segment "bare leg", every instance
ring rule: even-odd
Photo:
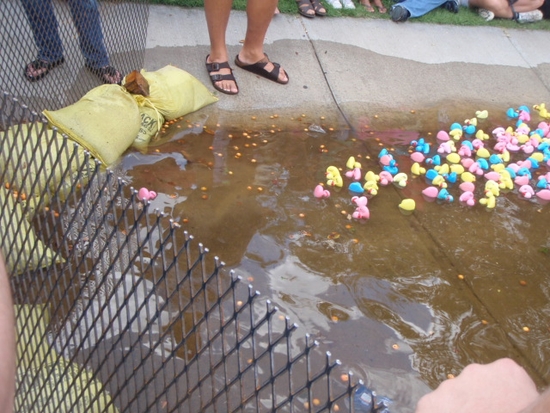
[[[370,0],[361,0],[361,3],[365,8],[368,12],[374,13],[375,10],[374,9],[370,2]]]
[[[228,24],[232,4],[232,0],[205,0],[204,5],[209,35],[210,41],[210,53],[206,63],[222,63],[229,61],[226,43],[226,31]],[[215,83],[218,87],[236,93],[238,90],[236,83],[230,80],[223,80]],[[223,68],[218,71],[210,74],[229,74],[231,70]],[[271,8],[270,16],[272,15],[275,5]]]
[[[2,357],[0,360],[0,411],[8,413],[13,411],[15,388],[16,362],[15,325],[15,320],[11,289],[8,275],[2,255],[0,253],[0,353]]]
[[[247,13],[248,21],[246,34],[243,46],[239,54],[239,60],[245,64],[253,64],[265,59],[263,47],[266,34],[273,15],[273,11],[277,5],[278,0],[248,0],[247,7]],[[288,79],[285,71],[281,68],[279,75],[280,81],[285,81]],[[268,71],[273,70],[273,65],[270,63],[264,68]],[[208,0],[216,2],[220,0]]]
[[[383,4],[381,0],[374,0],[374,2],[380,13],[386,13],[387,9],[386,8]]]
[[[508,19],[512,19],[514,16],[512,10],[507,0],[470,0],[469,4],[471,7],[482,8],[492,11],[496,17]],[[519,13],[532,11],[537,9],[542,6],[545,0],[517,0],[514,4],[515,11]]]

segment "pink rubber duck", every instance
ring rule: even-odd
[[[321,199],[330,197],[330,191],[326,190],[322,185],[318,184],[315,188],[313,193],[315,198]]]
[[[157,193],[153,191],[151,191],[146,188],[142,187],[138,192],[138,198],[143,201],[144,200],[148,201],[149,200],[153,200],[157,197]]]
[[[352,215],[353,218],[358,219],[369,219],[370,217],[370,212],[368,208],[367,209],[368,198],[364,196],[359,197],[355,196],[351,198],[352,204],[353,202],[356,206],[357,205],[355,210]]]

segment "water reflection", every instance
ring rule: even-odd
[[[399,411],[407,412],[419,395],[472,362],[488,362],[500,357],[528,358],[535,367],[531,372],[538,382],[550,379],[549,354],[547,325],[550,320],[549,283],[546,276],[550,267],[550,255],[540,252],[549,247],[550,212],[539,204],[518,198],[516,190],[499,198],[496,209],[425,202],[420,192],[427,186],[424,177],[412,177],[404,190],[391,186],[382,188],[377,196],[369,200],[370,221],[361,222],[348,218],[354,208],[347,190],[331,188],[331,198],[318,200],[311,195],[314,187],[325,180],[324,172],[329,165],[344,166],[350,155],[361,161],[364,171],[381,169],[376,160],[381,147],[391,148],[402,170],[409,172],[408,141],[437,131],[387,129],[367,132],[333,131],[321,124],[326,133],[311,131],[301,125],[285,130],[223,129],[210,131],[204,128],[168,136],[143,156],[144,162],[125,161],[134,187],[147,186],[161,194],[155,206],[179,218],[185,229],[279,306],[301,328],[318,336],[344,364],[367,374],[377,391],[398,400]],[[418,207],[412,216],[403,216],[396,207],[403,198],[414,198]],[[181,154],[187,161],[183,168],[174,154]],[[494,119],[495,124],[506,121],[503,117]],[[152,155],[154,150],[168,156]],[[528,336],[521,328],[529,326]]]

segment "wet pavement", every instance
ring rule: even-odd
[[[297,16],[279,15],[275,17],[266,38],[266,52],[289,72],[290,84],[282,86],[235,68],[240,90],[238,97],[221,95],[219,101],[188,117],[202,121],[208,133],[181,139],[185,153],[193,158],[190,166],[163,164],[158,192],[170,193],[176,184],[184,201],[179,208],[164,199],[174,215],[189,216],[190,231],[217,255],[250,276],[281,300],[283,309],[304,322],[307,329],[327,334],[332,353],[355,367],[363,368],[379,391],[400,400],[401,405],[413,405],[418,396],[467,364],[507,356],[518,360],[541,387],[550,382],[550,303],[547,276],[550,271],[550,209],[510,194],[492,211],[423,202],[418,195],[426,183],[417,179],[406,190],[390,189],[375,199],[368,225],[348,228],[339,211],[346,196],[310,206],[306,216],[300,196],[311,195],[312,186],[324,178],[324,169],[333,162],[343,167],[348,156],[363,154],[366,166],[376,167],[375,157],[383,146],[395,150],[406,170],[408,142],[474,116],[477,110],[487,109],[493,115],[483,127],[503,126],[506,108],[550,102],[550,55],[544,52],[550,38],[549,32],[487,27],[459,27],[345,18],[305,19]],[[151,6],[145,68],[152,71],[169,64],[180,66],[211,88],[204,64],[209,45],[203,10]],[[264,167],[247,170],[234,164],[233,146],[244,147],[247,138],[227,139],[232,132],[250,130],[258,146],[248,155]],[[228,30],[229,52],[236,56],[246,27],[246,15],[233,11]],[[327,316],[326,323],[336,320],[346,321],[326,327],[296,303],[313,297],[319,298],[316,311]],[[419,208],[412,216],[382,213],[393,209],[405,197],[417,197]],[[233,171],[242,182],[242,191],[216,191],[228,177],[215,171]],[[246,185],[270,189],[259,210],[246,194]],[[195,167],[219,152],[229,161],[213,172]],[[206,203],[188,190],[192,182],[207,182],[212,203]],[[236,237],[243,245],[230,239],[234,227],[245,228],[248,234]],[[419,372],[416,388],[411,389],[411,371]],[[278,230],[269,229],[263,214],[277,223]],[[340,238],[331,243],[328,227],[338,232]],[[327,134],[307,131],[312,125],[323,127]],[[160,151],[179,153],[174,142]],[[288,198],[273,196],[282,184]],[[193,227],[195,222],[204,222],[207,228]],[[329,148],[329,155],[322,155],[321,146]],[[185,167],[190,174],[177,175]],[[350,324],[357,337],[350,337]],[[345,337],[345,344],[334,337]]]

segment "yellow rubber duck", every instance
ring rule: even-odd
[[[403,199],[399,205],[398,206],[401,212],[406,215],[409,215],[413,213],[415,209],[415,203],[414,199]]]
[[[496,197],[500,195],[500,188],[497,182],[493,180],[487,180],[486,184],[485,185],[485,192],[489,191],[490,192]]]
[[[416,162],[412,164],[411,169],[411,173],[416,176],[423,175],[426,173],[426,169],[423,167],[417,162]]]
[[[550,113],[547,109],[545,105],[545,103],[540,103],[542,104],[532,106],[534,107],[532,108],[537,111],[542,118],[549,119],[550,117]]]
[[[395,184],[399,187],[402,188],[406,187],[408,179],[407,173],[401,172],[394,175],[393,182]]]
[[[485,194],[486,197],[479,200],[479,203],[486,206],[486,208],[491,209],[495,208],[496,204],[496,199],[492,192],[490,191],[486,191]]]
[[[372,171],[368,171],[365,175],[365,181],[372,181],[379,182],[380,178],[378,174],[376,174]]]
[[[363,188],[367,194],[374,196],[377,195],[379,189],[378,185],[376,181],[366,181],[366,182],[363,186]]]

